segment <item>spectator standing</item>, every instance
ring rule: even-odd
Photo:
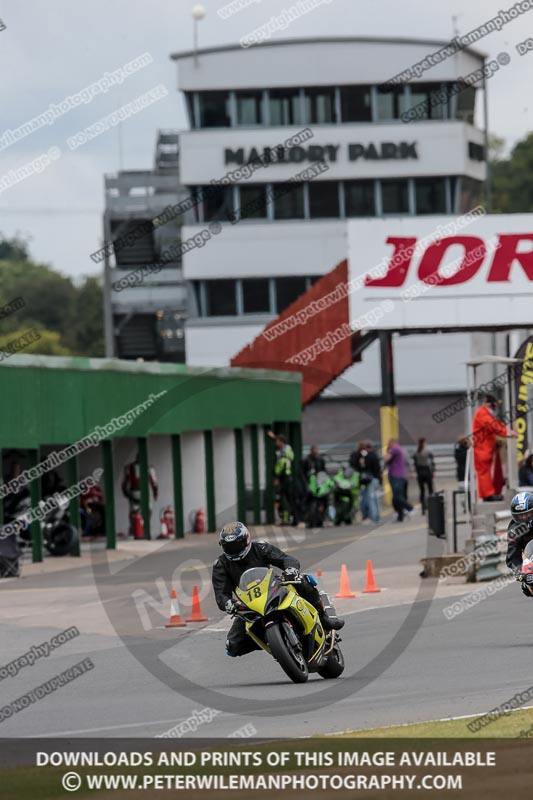
[[[467,453],[470,446],[470,443],[467,437],[461,436],[457,441],[454,448],[454,456],[456,463],[456,476],[458,483],[464,483],[465,479]]]
[[[433,479],[435,468],[433,456],[426,446],[426,439],[422,436],[418,441],[417,450],[413,457],[420,494],[420,499],[422,514],[426,513],[426,502],[425,491],[427,487],[428,495],[433,493]]]
[[[491,395],[486,395],[484,403],[478,408],[474,416],[472,426],[474,457],[474,464],[477,480],[478,497],[486,502],[503,499],[496,493],[494,485],[493,464],[495,455],[496,437],[515,437],[519,436],[512,428],[508,428],[504,422],[497,419],[496,414],[498,403],[495,397]]]
[[[379,458],[370,441],[365,446],[360,452],[360,484],[362,488],[361,505],[360,505],[363,521],[363,523],[369,524],[371,522],[377,523],[380,519],[380,503],[379,499],[380,489],[382,482],[382,472]]]
[[[388,477],[392,492],[392,499],[394,510],[397,512],[397,521],[403,521],[405,514],[410,513],[413,509],[412,505],[407,501],[408,463],[406,455],[403,449],[401,448],[397,439],[390,439],[385,457],[385,462],[388,472]]]
[[[409,484],[409,479],[408,481],[409,473],[409,459],[406,451],[403,451],[404,458],[405,462],[405,466],[406,478],[404,486],[404,499],[407,504],[409,504],[408,494]]]
[[[530,454],[525,458],[521,464],[519,471],[519,480],[520,486],[533,486],[533,454]]]
[[[276,459],[274,467],[274,472],[273,481],[277,496],[278,513],[281,524],[297,523],[296,515],[294,505],[294,480],[293,471],[294,451],[283,434],[276,434],[269,430],[268,435],[274,439],[276,448]]]
[[[303,462],[303,470],[307,480],[313,472],[316,473],[326,471],[325,461],[319,450],[318,446],[312,445],[309,453]]]
[[[130,535],[134,535],[133,517],[141,513],[141,496],[140,473],[139,453],[137,453],[134,461],[125,465],[121,488],[124,495],[129,503],[129,511]],[[158,485],[156,473],[154,467],[149,465],[148,473],[149,487],[149,503],[150,515],[152,510],[152,503],[158,499]]]
[[[362,451],[366,449],[366,441],[361,441],[357,443],[356,450],[353,451],[350,456],[349,463],[352,468],[357,471],[361,472],[361,455]]]

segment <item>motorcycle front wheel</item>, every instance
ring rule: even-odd
[[[308,666],[301,652],[297,652],[285,639],[279,625],[272,625],[266,629],[266,639],[272,654],[288,677],[295,683],[303,683],[307,681],[309,675]]]
[[[68,555],[73,547],[78,537],[76,529],[72,526],[66,523],[61,523],[51,532],[45,541],[45,545],[50,555],[58,557]]]

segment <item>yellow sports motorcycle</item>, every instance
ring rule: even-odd
[[[244,572],[235,591],[238,601],[236,614],[245,620],[247,633],[262,649],[271,654],[291,680],[297,683],[306,683],[310,672],[316,672],[323,678],[330,679],[339,677],[344,670],[344,659],[339,646],[340,638],[335,631],[324,631],[316,609],[295,591],[296,582],[284,582],[281,577],[275,574],[272,568],[256,567]]]

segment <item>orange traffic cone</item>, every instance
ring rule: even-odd
[[[191,614],[189,618],[187,618],[186,622],[199,622],[208,621],[208,618],[204,616],[201,610],[198,587],[197,585],[193,585],[192,605]]]
[[[319,567],[319,569],[317,569],[317,577],[322,577],[322,571]]]
[[[172,589],[171,594],[171,606],[169,622],[164,626],[167,628],[182,627],[186,627],[186,622],[183,621],[179,612],[179,607],[178,603],[175,589]]]
[[[367,569],[366,586],[363,590],[363,593],[377,593],[381,591],[376,585],[374,577],[372,562],[371,560],[367,560]]]
[[[335,598],[339,599],[348,598],[352,598],[356,597],[356,594],[352,592],[350,588],[347,568],[345,564],[342,564],[341,569],[340,582],[340,586],[339,593],[335,594]]]

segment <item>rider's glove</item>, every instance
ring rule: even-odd
[[[520,569],[516,569],[514,570],[513,571],[514,577],[516,581],[523,581],[523,578],[524,576]]]
[[[284,570],[282,577],[284,581],[297,581],[301,579],[300,573],[298,569],[294,567],[289,567]]]
[[[233,616],[234,616],[238,608],[236,603],[231,599],[230,599],[226,601],[225,606],[225,610],[228,615]]]

